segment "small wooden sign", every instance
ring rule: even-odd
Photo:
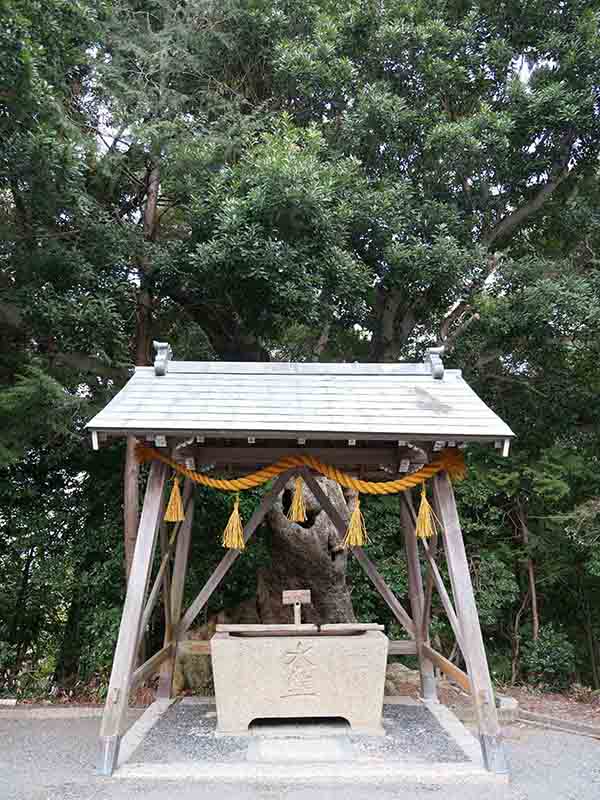
[[[284,605],[288,605],[297,603],[306,604],[311,604],[311,594],[310,590],[288,590],[282,592],[282,601]]]

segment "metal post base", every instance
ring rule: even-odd
[[[421,693],[423,700],[434,702],[438,702],[436,680],[434,675],[421,673]]]
[[[121,737],[117,735],[111,736],[100,737],[101,745],[101,756],[98,768],[98,774],[110,777],[113,773],[117,766],[118,758],[119,754]]]
[[[482,750],[484,765],[488,771],[498,774],[508,774],[509,770],[506,760],[503,743],[500,736],[492,736],[480,734],[479,738]]]

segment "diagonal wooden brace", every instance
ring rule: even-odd
[[[505,774],[508,770],[505,758],[495,701],[466,553],[451,481],[446,472],[434,476],[434,494],[443,530],[443,539],[462,639],[462,648],[472,688],[473,701],[478,721],[480,739],[484,761],[488,771]]]
[[[111,775],[116,765],[133,672],[145,598],[163,506],[163,494],[166,478],[167,466],[155,461],[150,469],[127,590],[125,602],[111,674],[110,682],[101,725],[101,736],[102,754],[100,768],[101,774]]]
[[[386,603],[398,621],[409,635],[411,639],[415,639],[415,626],[413,620],[404,609],[372,562],[361,547],[352,547],[351,551]],[[342,540],[346,534],[347,523],[328,497],[323,491],[314,477],[308,470],[304,469],[302,474],[308,486],[337,529]]]
[[[193,623],[197,616],[208,601],[240,554],[240,550],[229,550],[223,558],[205,584],[182,618],[177,630],[177,640],[181,639]],[[294,468],[283,473],[276,479],[273,486],[264,497],[244,529],[244,541],[247,542],[259,526],[290,478],[297,473],[298,469]]]

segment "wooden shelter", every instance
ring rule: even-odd
[[[440,350],[430,350],[422,364],[176,362],[167,343],[154,343],[158,353],[153,367],[138,367],[129,382],[88,425],[94,448],[113,437],[132,436],[151,444],[161,456],[151,463],[101,730],[103,774],[112,774],[117,762],[130,690],[159,671],[158,696],[170,698],[177,646],[241,552],[230,548],[187,610],[182,607],[194,508],[193,480],[186,478],[183,490],[184,519],[169,532],[162,522],[170,460],[209,475],[226,469],[236,477],[289,457],[297,459],[291,467],[281,469],[242,532],[247,542],[292,476],[300,474],[339,532],[341,544],[348,524],[317,483],[308,456],[368,481],[390,481],[433,465],[441,452],[456,452],[472,442],[490,442],[507,454],[513,432],[470,388],[458,370],[444,370]],[[361,546],[351,551],[408,636],[408,640],[390,643],[390,653],[416,654],[419,658],[422,697],[430,702],[436,700],[435,667],[471,694],[477,717],[484,762],[490,771],[506,772],[496,707],[452,485],[443,467],[432,476],[434,508],[441,524],[440,539],[418,540],[415,534],[416,515],[410,491],[401,492],[401,517],[409,579],[410,613],[404,608]],[[463,671],[430,646],[429,629],[432,594],[436,589],[468,668]],[[165,615],[165,645],[140,665],[135,664],[142,636],[161,592]],[[444,551],[452,588],[445,587],[437,562]],[[157,539],[163,552],[157,573],[148,592]]]

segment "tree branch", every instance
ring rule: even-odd
[[[505,216],[486,234],[482,238],[482,243],[489,248],[498,240],[509,236],[529,218],[539,210],[556,189],[570,174],[571,170],[566,165],[558,173],[556,177],[544,184],[532,198]]]
[[[443,346],[447,354],[453,348],[457,340],[464,331],[474,322],[480,319],[479,313],[474,313],[467,317],[470,307],[465,304],[458,304],[463,306],[463,310],[453,317],[453,312],[443,321],[438,339],[437,346]],[[459,321],[459,323],[449,334],[448,330],[453,321]]]

